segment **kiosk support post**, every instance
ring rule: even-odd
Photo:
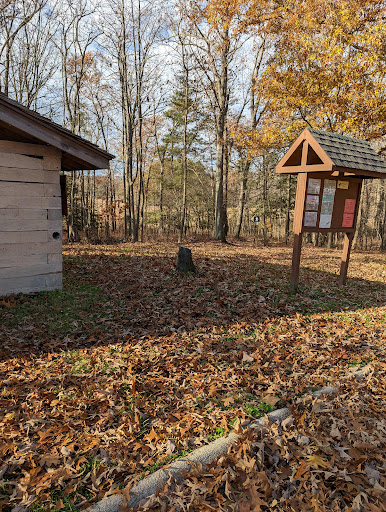
[[[293,228],[294,232],[294,241],[292,263],[292,271],[290,285],[291,291],[296,291],[298,287],[299,275],[302,241],[302,229],[304,209],[306,191],[307,177],[307,173],[299,173],[298,176],[297,188],[295,204],[294,219],[294,224]]]
[[[349,263],[350,256],[352,244],[354,236],[354,233],[345,233],[344,245],[341,264],[340,273],[339,283],[342,287],[346,282],[346,280]]]

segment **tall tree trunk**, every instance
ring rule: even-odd
[[[247,180],[250,166],[250,161],[245,161],[241,163],[241,173],[240,190],[239,199],[238,212],[235,236],[238,240],[240,237],[243,220],[245,204],[246,200]]]
[[[223,46],[221,50],[221,69],[216,81],[218,109],[216,117],[216,181],[215,204],[215,239],[220,240],[224,243],[226,242],[225,225],[226,207],[224,210],[224,202],[223,175],[224,161],[226,146],[225,133],[229,102],[228,99],[228,61],[230,44],[229,37],[229,28],[224,28],[222,35]]]
[[[161,234],[164,230],[164,218],[163,207],[164,187],[164,179],[165,169],[164,160],[160,160],[161,168],[160,178],[159,195],[159,204],[160,220]]]
[[[376,227],[378,234],[380,238],[380,250],[385,251],[386,249],[386,187],[382,180],[377,180],[377,187],[379,191],[378,195],[378,202],[376,216]]]
[[[265,41],[263,40],[256,54],[251,77],[250,98],[249,110],[250,112],[250,127],[251,131],[256,130],[262,114],[258,112],[259,110],[260,103],[257,98],[257,81],[263,58],[265,46]],[[237,223],[236,226],[236,238],[240,237],[244,213],[246,197],[246,193],[249,170],[252,162],[251,158],[248,156],[244,161],[243,159],[241,176],[239,202]]]
[[[223,144],[222,137],[224,132],[224,128],[220,123],[217,127],[216,158],[215,187],[215,239],[225,242],[223,211],[223,148]]]
[[[228,189],[229,167],[229,152],[228,133],[228,129],[226,125],[225,130],[224,153],[224,175],[223,173],[224,179],[224,202],[223,211],[224,235],[226,239],[229,230],[228,217],[228,213],[227,215],[228,207]]]
[[[68,240],[70,242],[79,242],[80,239],[77,228],[74,221],[75,206],[76,192],[76,181],[77,175],[76,171],[71,171],[71,182],[70,195],[69,208],[67,218]]]
[[[181,215],[179,236],[178,243],[182,243],[184,233],[186,217],[187,197],[187,183],[188,167],[186,151],[187,123],[187,110],[184,117],[184,123],[183,146],[182,160],[183,168],[183,177],[182,198]]]
[[[267,182],[267,171],[265,163],[265,159],[263,155],[263,240],[264,246],[267,246],[268,244],[267,223],[268,225],[267,218],[267,207],[268,205],[267,188],[268,183]]]
[[[185,61],[184,47],[182,48],[183,56],[183,62],[185,73],[185,85],[184,110],[183,135],[182,161],[183,173],[182,200],[181,211],[180,228],[178,240],[178,243],[182,243],[184,232],[186,216],[187,196],[187,180],[188,172],[187,149],[187,129],[188,123],[189,101],[189,70]]]

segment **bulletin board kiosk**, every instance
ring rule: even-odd
[[[376,153],[368,142],[337,134],[315,130],[305,129],[276,166],[276,174],[298,174],[293,227],[294,237],[291,283],[291,289],[295,291],[298,286],[302,239],[303,233],[312,232],[328,233],[345,232],[345,238],[339,280],[341,285],[345,284],[353,238],[355,233],[363,179],[386,178],[386,160]]]

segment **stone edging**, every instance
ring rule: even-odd
[[[147,499],[154,494],[165,485],[171,476],[178,481],[182,481],[184,477],[183,474],[191,469],[195,464],[199,463],[204,467],[214,461],[221,455],[226,454],[229,446],[236,444],[240,437],[237,433],[232,432],[226,437],[220,438],[193,451],[186,456],[160,469],[144,478],[129,491],[127,498],[122,494],[114,494],[106,497],[93,506],[86,509],[86,512],[119,512],[120,507],[134,507],[139,505],[141,501]],[[248,427],[262,429],[269,419],[272,422],[281,422],[292,414],[286,406],[285,408],[278,409],[251,423]],[[332,394],[338,391],[338,387],[327,386],[310,394],[318,398],[324,394]],[[354,377],[358,380],[363,380],[367,366],[353,373]]]

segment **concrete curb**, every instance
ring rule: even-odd
[[[227,453],[228,447],[237,443],[240,436],[232,432],[226,437],[220,438],[191,452],[187,456],[182,458],[146,477],[130,490],[130,498],[128,503],[125,503],[125,499],[123,495],[117,494],[104,498],[94,506],[87,509],[87,512],[119,512],[119,507],[124,504],[129,507],[134,507],[140,504],[141,501],[148,498],[165,485],[171,476],[177,481],[183,481],[183,473],[189,471],[195,464],[199,463],[204,467],[214,461],[221,455]],[[283,408],[274,411],[266,416],[257,420],[248,426],[252,428],[263,428],[267,421],[267,417],[273,422],[280,421],[291,415],[289,408]]]
[[[191,469],[195,464],[199,463],[204,467],[214,461],[221,455],[226,454],[229,446],[236,444],[240,436],[232,432],[226,437],[220,438],[208,444],[193,451],[185,457],[180,459],[148,476],[142,480],[131,489],[127,498],[122,494],[116,494],[108,496],[93,506],[86,509],[86,512],[119,512],[120,506],[131,507],[138,506],[142,501],[147,499],[154,494],[165,485],[171,476],[177,481],[182,481],[184,477],[183,474]],[[255,429],[262,429],[267,424],[268,420],[272,422],[281,422],[292,414],[287,407],[278,409],[251,423],[249,427]],[[310,394],[318,398],[325,394],[334,394],[339,388],[331,386],[327,386]],[[352,373],[357,380],[362,380],[366,367]]]

